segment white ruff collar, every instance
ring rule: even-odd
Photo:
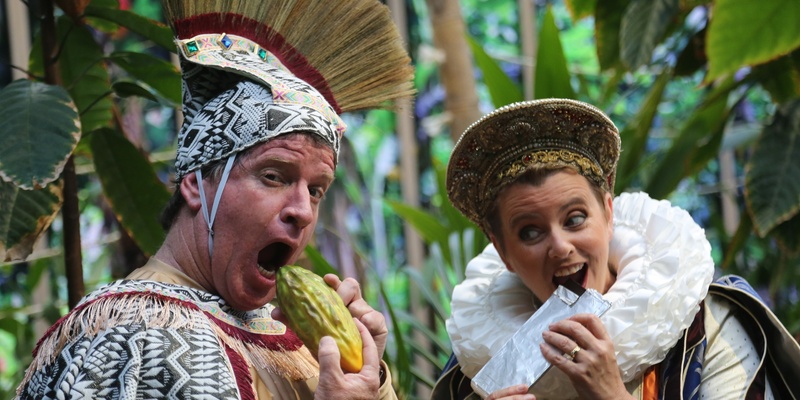
[[[630,382],[641,375],[648,367],[661,362],[693,320],[713,278],[714,264],[710,254],[711,248],[702,228],[696,224],[688,213],[664,200],[654,200],[644,193],[624,193],[614,199],[614,234],[610,245],[609,262],[618,266],[617,280],[603,297],[613,305],[601,319],[613,341],[623,381]],[[493,246],[489,245],[481,254],[470,261],[466,269],[464,281],[454,288],[451,306],[451,315],[446,324],[454,352],[464,373],[471,379],[535,311],[533,294],[516,275],[508,271]],[[561,383],[549,381],[540,396],[555,395],[561,396],[574,391],[564,375],[552,367],[547,376],[561,374]]]

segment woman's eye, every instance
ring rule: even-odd
[[[586,220],[586,216],[585,215],[581,213],[582,214],[577,214],[570,216],[567,220],[565,225],[569,227],[572,227],[581,225]]]
[[[537,239],[540,235],[540,232],[536,229],[532,227],[523,227],[519,232],[519,238],[524,241],[529,241]]]

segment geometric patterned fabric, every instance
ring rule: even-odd
[[[179,178],[194,170],[285,133],[304,132],[318,135],[338,155],[340,138],[347,127],[331,106],[317,90],[288,71],[271,53],[261,50],[262,57],[258,55],[259,48],[247,39],[232,35],[225,36],[232,40],[230,48],[221,47],[214,39],[220,35],[201,35],[192,39],[180,41],[183,88],[183,105],[184,121],[178,136],[178,146],[176,162],[176,173]],[[187,51],[186,42],[191,42],[193,51]]]
[[[232,309],[220,297],[188,287],[151,281],[125,280],[111,283],[92,293],[47,332],[34,351],[34,359],[18,389],[19,398],[32,399],[94,398],[115,399],[185,399],[189,398],[224,399],[252,398],[249,368],[253,366],[295,381],[308,379],[318,374],[318,365],[294,333],[269,316],[273,307],[269,304],[259,309],[245,312]]]

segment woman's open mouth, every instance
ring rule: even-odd
[[[584,287],[588,268],[587,263],[578,264],[568,268],[563,268],[556,271],[552,281],[555,286],[563,285],[565,283],[569,280],[573,281]]]

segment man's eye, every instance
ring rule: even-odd
[[[312,197],[319,199],[320,199],[324,198],[325,192],[323,189],[319,188],[310,188],[309,191]]]
[[[264,176],[265,179],[269,181],[274,181],[278,182],[281,180],[278,174],[272,173],[265,173]]]
[[[519,232],[519,238],[524,241],[529,241],[537,239],[540,235],[540,232],[536,229],[532,227],[523,227]]]

